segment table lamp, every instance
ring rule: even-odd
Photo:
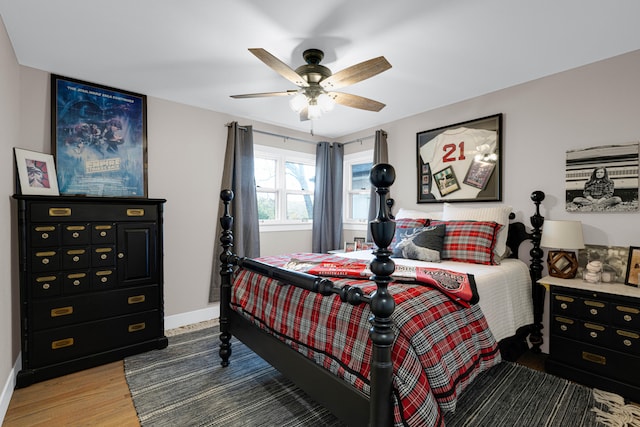
[[[542,235],[540,245],[541,247],[557,249],[548,251],[548,272],[550,276],[567,279],[575,278],[578,267],[578,263],[575,250],[585,248],[583,237],[582,226],[581,221],[557,220],[545,220],[543,224]]]

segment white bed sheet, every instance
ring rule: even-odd
[[[445,269],[474,275],[479,296],[479,305],[496,340],[499,341],[514,334],[518,328],[533,323],[533,305],[531,293],[531,281],[528,266],[523,261],[516,259],[503,259],[500,265],[483,265],[450,261],[444,261],[437,263],[431,263],[401,258],[392,258],[397,265],[416,266],[422,266]],[[343,257],[369,261],[374,258],[371,250],[359,251],[335,254]]]

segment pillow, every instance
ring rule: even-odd
[[[493,221],[503,226],[498,234],[495,248],[495,252],[498,257],[504,258],[507,253],[507,245],[506,247],[509,220],[509,216],[512,211],[512,206],[503,205],[492,207],[472,208],[459,206],[449,203],[444,203],[443,216],[443,221],[458,220]]]
[[[432,221],[431,225],[445,224],[445,233],[441,255],[441,259],[447,259],[455,261],[489,265],[498,265],[500,261],[496,256],[495,249],[498,234],[503,226],[493,221]]]
[[[445,224],[440,224],[435,226],[412,228],[401,228],[397,229],[395,238],[397,243],[393,248],[392,258],[404,258],[432,262],[440,262],[440,252],[442,251],[445,232]]]
[[[396,227],[396,234],[393,238],[390,244],[390,248],[394,248],[396,243],[397,230],[400,229],[415,228],[419,228],[424,227],[429,225],[430,220],[426,218],[415,218],[417,219],[409,218],[395,219]]]
[[[442,211],[430,212],[401,208],[400,208],[395,216],[396,220],[399,219],[403,219],[407,218],[414,219],[423,219],[425,218],[442,220]]]

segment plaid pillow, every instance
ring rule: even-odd
[[[389,247],[393,249],[397,242],[397,229],[415,228],[419,228],[429,226],[431,220],[427,218],[413,219],[415,218],[403,218],[395,220],[396,226],[396,232],[389,246]]]
[[[445,233],[443,247],[441,254],[441,259],[447,259],[455,261],[489,265],[498,265],[499,261],[495,256],[494,250],[497,240],[498,233],[502,229],[502,225],[492,221],[431,221],[431,225],[445,224]]]

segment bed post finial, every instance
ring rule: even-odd
[[[532,295],[534,310],[534,326],[529,338],[532,345],[532,352],[539,353],[543,341],[542,328],[542,320],[544,308],[545,288],[536,283],[542,276],[543,266],[542,259],[544,254],[540,246],[541,237],[544,218],[540,213],[540,204],[545,198],[545,193],[541,191],[534,191],[531,195],[531,199],[534,203],[536,207],[536,212],[530,218],[533,229],[531,235],[531,239],[533,246],[530,252],[531,257],[530,272],[532,283]]]
[[[221,262],[220,269],[221,282],[220,291],[220,345],[219,354],[221,358],[221,364],[224,368],[229,365],[229,359],[232,353],[231,346],[231,335],[229,331],[229,306],[231,295],[231,283],[233,272],[233,260],[234,256],[230,249],[233,247],[233,218],[230,214],[229,210],[230,204],[234,197],[233,190],[226,189],[221,191],[220,198],[224,205],[224,212],[220,220],[222,231],[220,238],[223,250],[219,257]]]
[[[377,248],[374,252],[375,258],[371,261],[370,266],[377,289],[372,295],[370,305],[372,313],[370,335],[373,345],[371,367],[371,402],[389,402],[389,404],[371,405],[370,410],[370,426],[386,426],[392,424],[391,403],[393,365],[391,357],[394,338],[391,316],[395,308],[395,301],[388,291],[388,285],[392,280],[391,276],[396,266],[390,258],[391,252],[388,248],[395,234],[395,223],[389,216],[386,202],[390,187],[395,180],[395,171],[392,165],[381,163],[373,166],[370,173],[370,182],[375,186],[378,197],[378,213],[376,218],[370,222],[370,230]]]

